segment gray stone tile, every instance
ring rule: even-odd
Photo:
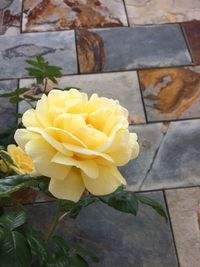
[[[80,88],[84,92],[86,92],[89,96],[94,93],[96,93],[100,96],[102,96],[119,100],[121,105],[128,109],[130,116],[130,122],[139,124],[140,123],[145,123],[145,117],[141,97],[137,76],[136,72],[123,72],[119,73],[107,73],[103,74],[83,75],[68,76],[58,79],[58,85],[49,83],[48,88],[49,90],[55,87],[65,88],[66,87],[76,87]],[[35,82],[31,79],[20,79],[20,87],[27,87],[31,88]],[[24,103],[20,103],[20,110],[23,111],[25,110]]]
[[[142,190],[146,190],[166,188],[181,187],[189,186],[194,185],[200,185],[200,167],[199,163],[200,147],[200,120],[198,119],[196,120],[186,121],[172,122],[164,139],[154,162],[153,166],[146,179],[142,187]]]
[[[22,8],[22,0],[1,0],[0,3],[0,35],[15,35],[20,33],[20,24]]]
[[[177,261],[169,225],[164,222],[152,209],[142,206],[137,217],[131,215],[123,214],[111,208],[99,203],[84,208],[76,220],[68,219],[63,222],[59,230],[60,234],[67,239],[71,241],[80,243],[95,253],[100,259],[100,263],[91,263],[90,267],[120,267],[125,266],[130,267],[134,266],[139,267],[178,267]],[[37,225],[43,232],[48,228],[55,210],[53,204],[50,204],[44,204],[29,206],[30,219],[31,223]],[[150,193],[147,195],[164,204],[162,192],[158,192],[154,193]]]
[[[107,29],[101,29],[88,31],[82,30],[77,31],[78,50],[80,69],[81,73],[127,70],[136,68],[170,66],[185,65],[191,63],[191,59],[181,30],[178,24],[174,24],[172,25],[163,25],[143,27]]]
[[[15,126],[16,122],[16,117],[12,114],[17,111],[17,107],[15,104],[11,104],[8,100],[7,98],[0,98],[0,132],[3,132],[8,129]],[[17,80],[3,80],[5,81],[0,81],[0,93],[6,93],[14,91],[17,87]]]
[[[120,170],[124,177],[126,178],[127,182],[127,188],[130,190],[134,191],[138,191],[150,168],[154,158],[156,152],[160,144],[163,137],[163,133],[161,132],[165,129],[164,128],[163,124],[160,123],[156,124],[151,124],[147,125],[135,126],[130,127],[130,131],[132,132],[136,132],[138,136],[139,146],[140,144],[140,153],[137,159],[129,162],[128,164],[120,168]]]
[[[191,188],[172,190],[167,190],[166,194],[173,230],[178,254],[181,267],[199,267],[200,259],[200,187]]]
[[[200,16],[200,2],[197,0],[190,0],[192,1],[184,0],[186,1],[180,0],[167,0],[169,1],[163,0],[125,0],[127,10],[129,19],[131,26],[142,24],[153,24],[170,23],[186,21],[195,20],[199,20]]]
[[[28,75],[26,70],[23,69],[28,66],[25,62],[26,59],[32,59],[39,55],[43,55],[51,64],[61,66],[63,69],[63,74],[77,73],[76,50],[75,46],[74,31],[67,31],[65,32],[37,33],[33,33],[14,36],[8,36],[0,37],[0,78],[12,78],[27,77]]]

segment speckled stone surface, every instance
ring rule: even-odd
[[[100,259],[99,263],[91,263],[90,267],[112,267],[110,266],[120,267],[125,266],[130,267],[134,266],[141,267],[178,267],[177,261],[169,225],[164,222],[151,208],[141,206],[140,211],[137,217],[131,215],[123,214],[109,207],[99,203],[97,203],[83,209],[79,217],[74,221],[71,219],[66,220],[61,226],[59,232],[65,237],[73,242],[79,242],[94,252]],[[43,232],[48,228],[55,210],[53,204],[32,205],[28,207],[30,214],[30,221],[39,227]],[[149,193],[148,196],[158,201],[164,205],[164,200],[162,192],[157,192],[155,193]]]
[[[21,11],[22,7],[22,0],[1,0],[0,3],[0,35],[12,35],[19,34],[20,32]]]
[[[106,29],[94,30],[90,31],[82,30],[77,31],[78,52],[80,69],[81,73],[108,71],[130,70],[136,68],[140,68],[160,66],[172,66],[190,64],[191,60],[188,50],[179,25],[173,24],[175,25],[167,25],[143,27],[128,28]]]
[[[52,89],[54,87],[58,87],[62,88],[69,87],[75,87],[80,88],[82,92],[86,92],[89,96],[94,93],[98,94],[99,96],[111,98],[118,99],[121,105],[128,109],[129,113],[129,119],[130,123],[137,123],[135,124],[145,123],[145,117],[141,97],[137,76],[136,72],[122,72],[118,73],[110,73],[100,74],[84,75],[66,76],[58,79],[58,85],[49,83],[48,90]],[[22,80],[20,82],[20,87],[28,87],[30,88],[34,86],[34,81],[29,79]],[[25,110],[23,103],[20,103],[20,110]]]
[[[200,259],[200,186],[195,188],[180,189],[174,190],[170,190],[166,191],[166,195],[170,214],[174,232],[179,259],[181,267],[199,267]]]
[[[182,25],[185,35],[186,38],[192,55],[193,62],[196,64],[200,64],[200,44],[199,46],[200,40],[200,21],[195,20],[193,21],[182,23]],[[200,17],[198,18],[199,20],[200,18]]]
[[[16,119],[14,115],[12,114],[15,113],[17,111],[17,107],[15,104],[11,104],[7,98],[0,98],[0,132],[4,132],[8,129],[14,127],[16,124]],[[5,81],[0,81],[0,93],[6,93],[14,91],[17,87],[17,80],[3,80]]]
[[[200,2],[197,0],[190,0],[192,1],[184,0],[129,0],[125,0],[127,10],[129,19],[131,26],[137,25],[150,24],[172,23],[176,22],[189,21],[195,19],[200,19]]]
[[[162,143],[156,157],[151,170],[147,176],[143,184],[141,189],[144,190],[159,189],[166,188],[183,187],[195,185],[200,185],[200,167],[199,163],[200,147],[200,120],[196,120],[172,122]]]
[[[130,127],[130,131],[138,133],[137,134],[140,147],[140,153],[137,159],[129,162],[126,166],[120,167],[120,170],[123,176],[126,178],[127,182],[127,187],[129,190],[136,191],[140,190],[141,185],[143,181],[147,175],[155,156],[157,150],[162,140],[163,136],[163,132],[165,131],[165,127],[163,124],[159,123],[157,124],[153,124],[137,126],[132,126]]]
[[[76,53],[74,33],[73,31],[68,31],[66,32],[37,33],[22,34],[24,35],[0,37],[0,78],[12,78],[27,77],[28,74],[24,68],[28,66],[24,61],[29,58],[32,59],[39,55],[44,56],[46,60],[48,60],[50,64],[61,66],[63,69],[63,74],[77,73],[77,68]]]
[[[75,1],[69,0],[41,0],[37,1],[33,0],[25,0],[23,7],[23,26],[22,28],[24,32],[58,30],[80,28],[85,28],[118,27],[127,26],[127,19],[123,2],[123,0],[79,0]]]
[[[143,95],[145,107],[146,108],[148,121],[159,121],[188,118],[200,118],[200,89],[199,85],[200,81],[200,66],[194,67],[174,68],[143,70],[139,72],[140,83],[142,88]]]

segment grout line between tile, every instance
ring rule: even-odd
[[[175,252],[177,260],[178,266],[179,267],[181,267],[179,257],[178,250],[176,245],[176,241],[174,233],[173,226],[171,218],[168,204],[167,199],[165,192],[165,190],[163,190],[163,194],[165,203],[168,216],[169,220],[169,225],[171,232],[174,245]]]
[[[136,75],[137,75],[138,82],[140,93],[142,103],[143,107],[143,109],[145,117],[146,124],[148,124],[147,113],[147,111],[145,105],[142,91],[142,87],[140,79],[139,73],[140,72],[136,71]]]
[[[193,57],[192,50],[191,50],[187,36],[182,25],[182,23],[179,23],[180,28],[184,39],[187,47],[187,49],[189,53],[191,58],[191,61],[194,65],[195,63]]]
[[[75,29],[74,31],[75,45],[76,53],[77,67],[77,74],[81,75],[80,74],[80,68],[79,59],[78,46],[77,37],[77,33]]]
[[[122,0],[123,3],[126,16],[128,25],[128,27],[130,27],[130,23],[128,13],[127,7],[125,1],[126,0]]]
[[[163,143],[166,136],[168,132],[168,128],[169,128],[168,126],[166,133],[163,133],[163,136],[158,146],[158,147],[155,152],[150,165],[148,169],[144,178],[140,184],[139,189],[139,191],[142,191],[142,188],[145,182],[146,181],[149,174],[152,168],[156,158]]]

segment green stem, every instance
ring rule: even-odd
[[[47,85],[48,79],[46,77],[45,80],[43,92],[46,93]]]
[[[49,240],[52,236],[56,229],[60,221],[60,217],[59,206],[56,211],[56,212],[53,224],[51,226],[47,235],[47,237],[46,241],[50,241]]]

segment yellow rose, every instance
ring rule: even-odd
[[[34,171],[34,166],[33,161],[21,148],[16,146],[17,145],[12,144],[7,146],[7,152],[10,156],[15,164],[17,168],[16,171],[19,170],[19,172],[23,174],[28,173],[32,173],[33,169]]]
[[[138,156],[139,148],[137,141],[137,134],[128,132],[128,111],[120,105],[118,101],[101,97],[94,93],[89,100],[85,93],[81,93],[74,89],[68,91],[52,90],[48,96],[43,95],[41,99],[37,102],[36,109],[31,109],[25,112],[22,119],[24,125],[27,129],[18,129],[15,134],[15,139],[19,146],[33,159],[36,171],[40,174],[51,178],[49,188],[50,192],[58,198],[78,201],[85,189],[95,195],[104,195],[114,192],[121,185],[127,183],[118,170],[116,166],[121,166]]]

